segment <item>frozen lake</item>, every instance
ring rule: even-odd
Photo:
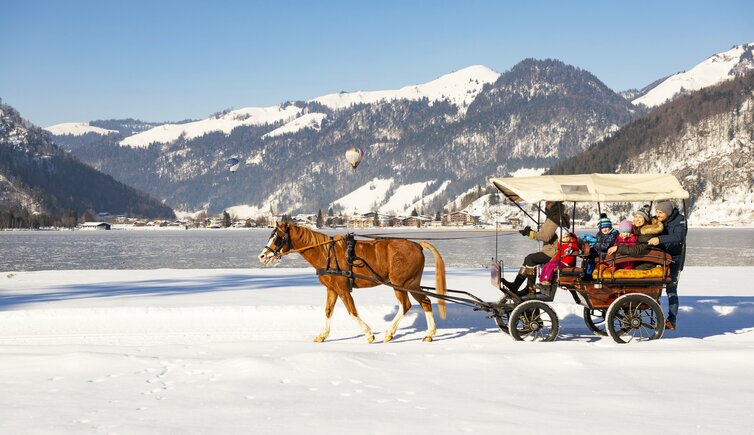
[[[54,231],[0,231],[0,271],[68,270],[73,269],[148,269],[167,268],[186,269],[259,268],[263,266],[255,259],[269,237],[270,229],[247,230],[186,230]],[[517,267],[525,255],[538,249],[538,243],[522,237],[517,233],[501,233],[496,237],[495,232],[456,232],[408,230],[377,230],[363,231],[370,234],[385,233],[398,237],[427,238],[455,238],[451,240],[433,240],[449,267],[484,267],[495,254],[497,245],[498,256],[504,260],[507,267]],[[687,262],[689,266],[717,265],[754,266],[754,229],[693,229],[689,230]],[[301,256],[291,255],[283,260],[278,267],[307,267]],[[432,266],[433,260],[430,254],[427,264]]]

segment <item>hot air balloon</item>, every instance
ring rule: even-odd
[[[231,173],[235,173],[238,168],[240,164],[239,158],[233,157],[226,161],[225,168],[229,170]]]
[[[354,170],[355,170],[362,160],[364,156],[364,151],[359,148],[352,147],[345,151],[345,157]]]

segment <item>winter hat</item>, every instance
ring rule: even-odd
[[[635,212],[634,215],[638,215],[642,217],[645,221],[645,222],[649,223],[650,221],[650,216],[647,210],[643,207],[642,207]]]
[[[619,227],[619,232],[624,233],[628,233],[632,232],[633,228],[632,222],[628,220],[624,220],[620,222]]]
[[[612,228],[612,223],[605,213],[600,213],[600,218],[597,225],[599,229],[606,228]]]
[[[671,215],[673,210],[676,206],[670,201],[664,200],[666,201],[661,201],[657,203],[656,207],[655,207],[657,211],[661,211],[667,215],[667,217]]]

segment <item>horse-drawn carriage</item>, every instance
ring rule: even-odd
[[[504,294],[498,302],[487,302],[467,291],[446,289],[444,263],[439,252],[427,241],[416,243],[407,239],[380,237],[357,241],[354,235],[330,236],[290,224],[279,224],[273,231],[267,244],[258,257],[263,264],[270,265],[284,255],[295,252],[299,253],[316,269],[321,283],[328,288],[324,327],[314,341],[325,341],[330,331],[330,320],[335,302],[340,298],[369,341],[375,340],[372,331],[358,315],[351,293],[353,288],[383,285],[393,287],[401,305],[383,340],[391,341],[400,321],[411,306],[409,294],[423,307],[427,320],[427,334],[424,340],[431,342],[436,330],[429,297],[436,299],[443,318],[446,300],[489,313],[501,330],[517,340],[538,341],[553,341],[559,333],[559,319],[551,304],[559,288],[571,293],[575,302],[584,306],[584,319],[587,326],[598,335],[608,335],[619,343],[661,338],[665,328],[664,316],[658,300],[670,279],[671,256],[659,250],[652,250],[639,257],[615,255],[607,257],[590,276],[586,274],[582,265],[559,270],[551,287],[541,292],[522,296],[506,288],[502,282],[503,261],[495,259],[491,265],[493,285]],[[539,219],[534,219],[520,205],[524,203],[537,206],[544,201],[573,203],[573,216],[576,212],[576,203],[594,203],[599,209],[599,204],[609,202],[649,202],[672,199],[685,200],[689,196],[674,176],[665,174],[592,174],[585,175],[496,178],[491,181],[503,194],[539,225]],[[420,282],[424,264],[423,248],[434,254],[436,269],[436,287],[422,286]],[[616,266],[628,261],[641,262],[655,266],[638,274],[625,273]],[[588,247],[583,246],[581,257],[588,255]]]
[[[503,261],[495,261],[491,266],[493,284],[505,294],[491,312],[501,331],[508,333],[516,340],[533,340],[550,341],[555,339],[559,330],[559,319],[549,303],[553,301],[557,289],[569,291],[576,303],[584,306],[584,320],[589,329],[599,335],[608,335],[618,343],[656,339],[661,337],[665,328],[665,319],[659,300],[665,286],[671,282],[670,271],[671,256],[659,249],[650,249],[642,256],[611,255],[597,265],[591,276],[585,272],[584,264],[589,255],[589,244],[583,243],[579,257],[582,262],[576,266],[559,269],[551,287],[541,292],[520,296],[507,289],[502,282]],[[595,203],[598,208],[601,203],[648,202],[680,198],[684,205],[688,194],[673,175],[663,174],[593,174],[585,175],[551,176],[493,179],[492,183],[511,201],[517,205],[521,203],[538,204],[543,201],[573,202],[572,217],[576,214],[576,203]],[[629,262],[642,263],[651,267],[643,270],[620,270],[620,264]],[[566,229],[560,227],[561,236]]]

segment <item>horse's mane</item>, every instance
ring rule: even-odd
[[[299,233],[299,239],[303,246],[313,245],[327,241],[330,237],[320,232],[318,232],[305,227],[301,227],[294,224],[290,224],[290,228],[294,230]]]

